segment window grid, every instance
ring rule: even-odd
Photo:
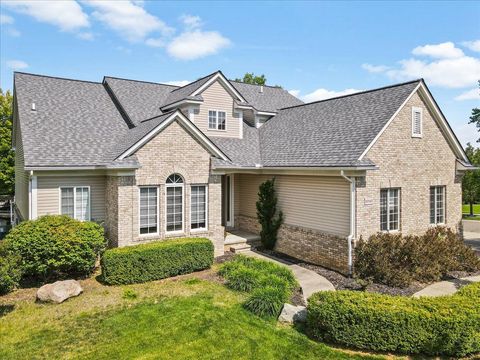
[[[206,212],[206,185],[196,185],[191,187],[191,229],[206,229],[206,217],[207,219]]]
[[[90,221],[90,188],[85,186],[81,187],[60,187],[60,213],[81,221]]]
[[[183,231],[183,179],[180,175],[176,174],[171,174],[168,178],[166,182],[166,231],[169,232]]]
[[[212,130],[226,130],[226,112],[223,111],[209,110],[208,115],[208,128]]]
[[[380,204],[380,225],[381,231],[394,231],[399,230],[400,220],[400,189],[381,189]]]
[[[158,233],[158,187],[140,187],[140,234],[154,234]]]
[[[445,224],[445,186],[435,186],[430,188],[430,224]]]

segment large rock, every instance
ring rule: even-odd
[[[296,306],[286,303],[285,303],[282,310],[281,314],[279,316],[278,320],[283,323],[287,323],[292,324],[299,322],[305,322],[306,320],[307,315],[307,311],[306,307],[302,306]]]
[[[45,302],[61,303],[70,297],[74,297],[79,295],[83,290],[81,286],[78,281],[74,280],[67,280],[63,281],[57,281],[53,283],[45,285],[39,288],[36,295],[38,300]]]

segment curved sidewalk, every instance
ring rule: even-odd
[[[321,291],[336,291],[332,283],[324,277],[311,270],[307,269],[295,264],[276,258],[270,257],[260,253],[251,250],[240,253],[243,255],[254,257],[264,260],[270,261],[287,267],[291,269],[298,281],[302,289],[304,299],[307,300],[313,293]]]
[[[476,275],[478,276],[473,276],[450,280],[437,282],[430,285],[412,295],[413,297],[417,297],[428,296],[433,297],[444,296],[453,294],[458,291],[461,287],[469,284],[473,282],[480,282],[480,275]]]

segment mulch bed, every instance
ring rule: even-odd
[[[368,285],[357,281],[356,279],[348,277],[333,270],[325,268],[321,266],[305,262],[281,253],[271,250],[257,248],[257,250],[266,254],[298,265],[315,272],[324,277],[332,283],[336,290],[352,290],[372,292],[391,295],[395,295],[410,296],[425,287],[428,284],[415,283],[406,288],[391,287],[386,285],[373,283]]]

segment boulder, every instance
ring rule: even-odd
[[[53,283],[44,285],[38,289],[36,296],[39,301],[46,302],[61,303],[70,297],[74,297],[79,295],[83,290],[81,286],[78,281],[74,280],[67,280],[63,281],[57,281]]]
[[[306,320],[307,314],[307,310],[305,306],[296,306],[286,303],[285,303],[279,316],[278,320],[283,323],[287,323],[292,324],[300,322],[305,322]]]

